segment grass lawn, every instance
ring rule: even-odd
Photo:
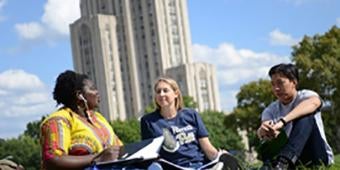
[[[329,168],[331,170],[336,170],[340,169],[340,154],[336,155],[335,156],[335,161],[334,165]]]
[[[320,167],[317,169],[324,170],[339,170],[340,168],[340,154],[334,156],[336,157],[333,159],[335,159],[335,163],[330,167],[329,168],[325,167]],[[309,168],[303,168],[301,169],[306,169],[306,170]]]
[[[325,167],[319,167],[320,170],[340,170],[340,154],[336,155],[335,156],[335,163],[330,167],[329,168]],[[257,168],[261,167],[262,163],[259,162],[259,163],[252,165],[250,169],[259,169]],[[297,169],[307,170],[310,168],[306,168],[300,167]]]

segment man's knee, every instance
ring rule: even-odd
[[[293,120],[293,127],[300,127],[302,128],[307,127],[305,128],[310,127],[311,127],[316,124],[315,123],[314,113],[310,113],[312,114],[309,114],[295,120]]]

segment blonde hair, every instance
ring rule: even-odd
[[[183,98],[181,92],[177,83],[175,80],[169,77],[164,77],[166,76],[158,78],[154,84],[154,92],[156,93],[157,87],[160,82],[164,82],[170,85],[171,89],[178,95],[176,99],[175,100],[175,106],[176,110],[179,110],[183,108],[184,106],[183,102]],[[156,101],[156,95],[154,97],[154,102],[156,105],[157,109],[160,109],[160,107]]]

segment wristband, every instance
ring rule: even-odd
[[[282,118],[279,119],[283,124],[285,127],[287,124],[287,122]]]

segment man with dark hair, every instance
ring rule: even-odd
[[[260,147],[260,153],[265,166],[263,167],[273,167],[276,169],[291,169],[295,168],[296,164],[301,164],[305,166],[313,166],[324,165],[328,166],[334,162],[333,154],[332,150],[327,142],[321,117],[320,109],[322,105],[322,102],[319,96],[316,92],[309,90],[297,90],[299,78],[298,73],[298,69],[292,64],[279,64],[272,67],[269,72],[269,75],[271,79],[272,90],[277,99],[277,100],[270,104],[262,113],[261,120],[262,122],[257,131],[258,137],[263,141]],[[277,149],[277,152],[272,152]]]

